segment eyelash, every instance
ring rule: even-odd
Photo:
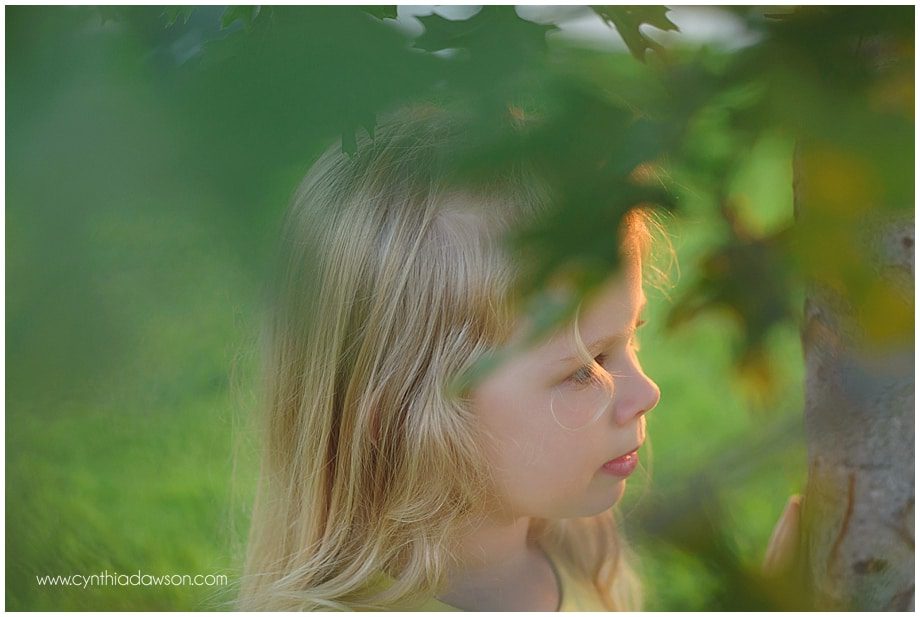
[[[592,370],[592,366],[586,364],[579,368],[576,372],[571,375],[569,379],[573,382],[579,385],[587,385],[593,377]],[[595,357],[594,360],[597,364],[603,365],[607,358],[607,353],[602,353]],[[583,372],[586,376],[584,377],[579,377]]]
[[[587,385],[593,379],[592,366],[586,364],[581,367],[567,379],[579,385]],[[607,353],[602,353],[594,358],[595,362],[602,366],[607,359]],[[638,352],[640,347],[637,339],[633,336],[630,343],[634,351]],[[647,322],[644,320],[639,320],[636,324],[636,330]],[[587,376],[585,377],[577,377],[583,373]]]

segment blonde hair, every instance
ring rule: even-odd
[[[517,268],[504,247],[502,235],[516,223],[537,216],[548,207],[549,195],[531,168],[513,164],[475,186],[453,177],[453,155],[469,131],[462,114],[436,105],[417,105],[393,114],[381,122],[373,136],[358,139],[356,156],[348,157],[334,144],[319,157],[297,189],[284,222],[277,276],[271,287],[262,339],[261,466],[237,608],[248,610],[391,610],[395,606],[408,606],[438,594],[461,531],[479,516],[494,483],[470,398],[450,386],[487,353],[508,341],[520,308],[514,289]],[[611,509],[592,518],[560,520],[534,519],[530,534],[554,545],[573,570],[594,583],[610,610],[639,610],[641,591]],[[649,239],[646,211],[634,210],[628,234],[646,252]],[[366,585],[378,571],[390,574],[396,583],[383,591]]]

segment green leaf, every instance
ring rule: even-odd
[[[670,9],[664,6],[591,6],[592,10],[607,24],[616,28],[634,57],[643,62],[645,61],[645,50],[650,49],[661,51],[661,46],[645,35],[640,30],[640,25],[647,24],[664,31],[679,31],[678,27],[665,15]]]
[[[361,10],[381,20],[386,19],[397,19],[397,5],[370,5],[368,6],[360,6]]]
[[[366,130],[370,138],[374,139],[376,120],[375,113],[365,110],[359,114],[360,118],[358,121],[361,126]]]
[[[247,32],[251,30],[252,24],[260,12],[261,6],[252,6],[235,5],[227,7],[221,17],[221,29],[226,29],[236,21],[241,21]]]
[[[165,17],[167,22],[165,27],[170,27],[174,25],[181,16],[182,24],[186,24],[196,7],[180,6],[167,6],[161,14],[161,17]]]
[[[127,20],[128,16],[125,7],[111,6],[97,6],[95,9],[100,18],[100,22],[103,26],[108,21],[121,22]]]
[[[515,47],[541,51],[546,49],[545,34],[557,30],[558,26],[539,24],[519,18],[513,6],[486,6],[467,20],[450,20],[436,14],[416,18],[425,26],[425,32],[415,40],[414,46],[429,51],[436,51],[453,48],[489,51],[499,51],[503,48]]]
[[[799,308],[796,304],[794,264],[789,256],[794,228],[788,227],[764,237],[756,237],[744,225],[732,208],[723,203],[722,214],[729,226],[729,238],[711,249],[702,259],[699,278],[672,307],[666,320],[666,329],[673,331],[703,313],[719,312],[731,317],[737,323],[743,338],[734,350],[738,375],[762,401],[773,402],[778,393],[775,369],[770,364],[767,349],[768,337],[774,329],[784,323],[794,322]]]
[[[352,126],[347,128],[342,131],[342,151],[350,156],[354,156],[357,151],[357,145],[355,133],[355,130]]]

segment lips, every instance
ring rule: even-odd
[[[623,477],[629,476],[636,468],[638,464],[638,447],[636,449],[615,459],[610,460],[601,467],[602,472],[616,476]]]
[[[620,455],[609,460],[608,462],[612,462],[617,460],[622,459],[630,455],[634,454],[638,451],[642,444],[640,444],[640,445],[627,452]]]

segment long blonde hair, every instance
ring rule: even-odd
[[[380,123],[373,138],[359,138],[357,154],[349,158],[334,144],[318,158],[298,188],[284,221],[279,263],[262,332],[261,467],[237,606],[245,610],[389,610],[438,595],[460,533],[479,516],[494,483],[470,398],[450,388],[453,379],[509,338],[519,309],[513,289],[516,269],[501,240],[511,225],[544,212],[550,198],[530,168],[513,165],[477,187],[451,184],[449,153],[467,128],[458,114],[436,105],[416,105],[394,113]],[[610,610],[640,610],[642,593],[611,509],[594,517],[563,520],[534,519],[529,533],[553,545],[574,572],[593,582]],[[640,210],[634,210],[629,234],[645,251],[650,237]],[[377,572],[387,572],[396,582],[384,591],[369,589],[367,583]]]

